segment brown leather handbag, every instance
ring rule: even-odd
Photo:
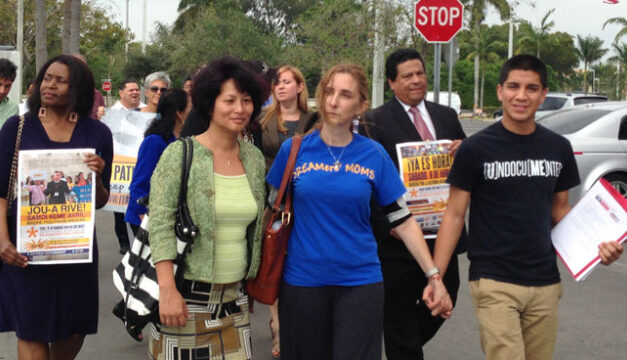
[[[302,136],[294,136],[287,164],[284,171],[277,197],[271,210],[270,219],[266,226],[264,233],[260,264],[256,278],[246,281],[246,290],[249,296],[259,302],[270,305],[274,303],[277,299],[281,282],[288,241],[291,232],[293,217],[291,205],[292,193],[290,185],[297,155],[302,141]],[[285,196],[284,210],[279,209]]]

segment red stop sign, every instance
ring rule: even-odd
[[[458,0],[419,0],[415,5],[415,21],[414,25],[416,28],[429,43],[447,43],[461,30],[463,19],[463,4]]]
[[[110,81],[105,81],[102,83],[102,87],[103,91],[107,91],[107,92],[111,90],[112,89],[112,85]]]

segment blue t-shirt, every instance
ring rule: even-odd
[[[357,134],[353,134],[353,141],[346,147],[329,147],[341,164],[338,171],[334,165],[335,161],[317,130],[303,138],[293,175],[293,193],[294,222],[289,242],[283,280],[291,285],[312,287],[333,285],[352,286],[382,282],[382,277],[376,244],[370,224],[370,201],[372,196],[382,206],[389,205],[403,195],[406,190],[391,159],[379,143]],[[267,176],[267,182],[278,189],[287,161],[292,141],[291,138],[283,143]]]
[[[138,151],[137,160],[133,173],[133,175],[129,190],[130,190],[130,196],[124,220],[128,223],[139,226],[141,223],[140,215],[144,215],[147,211],[146,207],[137,203],[138,200],[149,195],[150,191],[150,180],[153,172],[165,148],[176,139],[173,134],[166,143],[161,135],[154,134],[146,136],[142,142]]]

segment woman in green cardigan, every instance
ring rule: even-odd
[[[224,57],[213,62],[197,74],[193,79],[192,101],[206,130],[193,138],[193,157],[188,184],[187,202],[193,220],[199,228],[199,234],[194,243],[193,249],[186,257],[183,290],[177,289],[174,281],[172,260],[177,256],[174,226],[182,166],[182,145],[179,141],[171,144],[162,155],[151,179],[150,204],[150,238],[153,260],[156,267],[160,293],[159,309],[162,326],[155,328],[149,342],[151,358],[160,360],[196,357],[231,359],[252,359],[248,303],[242,287],[242,280],[256,277],[260,259],[263,208],[265,195],[264,180],[265,173],[263,155],[257,148],[237,137],[248,123],[258,115],[267,93],[259,79],[238,60],[231,57]]]

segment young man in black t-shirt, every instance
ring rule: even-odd
[[[570,209],[567,190],[579,184],[579,177],[572,149],[567,139],[535,123],[535,113],[547,94],[547,77],[545,65],[537,58],[527,55],[519,55],[508,60],[501,69],[497,93],[503,107],[503,119],[464,141],[458,151],[447,181],[451,186],[448,206],[436,242],[434,262],[444,272],[463,226],[466,211],[470,202],[468,254],[470,261],[469,279],[473,301],[480,328],[481,345],[487,359],[552,359],[557,330],[557,307],[562,291],[555,253],[550,238],[551,228],[565,216]],[[599,245],[599,255],[606,266],[622,254],[622,246],[614,242]]]

